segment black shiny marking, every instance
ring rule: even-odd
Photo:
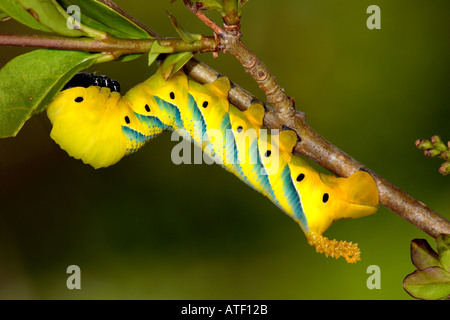
[[[148,112],[150,112],[150,106],[149,108],[148,104],[145,105],[145,110]]]
[[[77,73],[70,81],[66,83],[67,84],[63,87],[62,91],[68,89],[76,87],[82,87],[86,88],[92,85],[93,81],[93,75],[88,73]]]
[[[170,92],[170,97],[173,101],[175,99],[175,95],[174,92]]]
[[[203,108],[206,108],[208,105],[208,101],[204,101],[202,105]]]
[[[329,199],[329,194],[328,193],[324,193],[322,201],[324,202],[322,203],[326,203]]]
[[[298,175],[296,179],[297,182],[301,182],[305,177],[305,174],[302,173]]]
[[[94,74],[92,74],[93,79],[92,81],[92,85],[94,86],[103,87],[103,83],[102,78]]]
[[[238,126],[236,130],[239,134],[243,129],[243,127],[242,126]]]
[[[128,116],[124,116],[126,117],[124,118],[126,123],[129,124],[130,124],[130,120]]]
[[[120,85],[118,81],[110,79],[106,76],[102,75],[98,76],[92,73],[78,73],[63,87],[62,91],[68,89],[76,87],[82,87],[87,88],[91,86],[108,87],[112,91],[120,92]]]
[[[269,157],[271,154],[271,150],[267,150],[265,153],[265,157]]]
[[[109,88],[111,84],[111,79],[104,75],[101,75],[97,77],[101,78],[100,79],[100,83],[101,83],[100,87],[107,87]]]
[[[116,80],[111,80],[111,91],[118,92],[120,92],[120,83]]]
[[[78,103],[79,103],[83,101],[85,99],[82,97],[78,97],[73,100]]]

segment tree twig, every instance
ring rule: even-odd
[[[194,52],[207,52],[216,50],[214,37],[202,37],[202,39],[188,43],[179,38],[135,39],[125,39],[115,38],[110,36],[102,40],[87,38],[76,38],[42,35],[14,34],[0,33],[0,46],[12,46],[35,47],[54,49],[74,50],[92,52],[101,52],[110,53],[116,58],[122,55],[136,53],[148,53],[152,48],[152,46],[156,40],[160,46],[155,53]]]
[[[219,39],[220,43],[218,47],[225,53],[230,53],[237,59],[244,69],[255,81],[261,89],[265,92],[268,103],[272,104],[280,113],[286,116],[293,116],[295,109],[292,100],[286,96],[284,90],[277,82],[274,76],[270,73],[268,69],[258,57],[241,42],[239,33],[220,28],[204,14],[189,0],[184,0],[185,6],[203,22],[212,29]]]

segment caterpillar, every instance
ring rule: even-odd
[[[205,153],[230,172],[267,197],[277,206],[300,225],[308,241],[317,251],[337,258],[342,256],[349,262],[360,261],[360,251],[356,244],[351,242],[330,240],[322,235],[335,220],[366,216],[376,212],[378,203],[378,190],[374,179],[366,171],[358,171],[346,179],[317,172],[304,160],[292,153],[298,138],[294,130],[266,131],[262,124],[266,109],[261,102],[254,102],[247,110],[242,111],[230,104],[227,98],[231,83],[227,77],[219,77],[212,83],[202,85],[190,79],[180,70],[165,80],[159,68],[156,73],[121,96],[119,83],[103,76],[81,73],[76,75],[56,96],[47,109],[47,114],[52,124],[51,138],[72,157],[79,159],[95,168],[107,167],[139,149],[149,140],[167,130],[173,130],[201,147]]]

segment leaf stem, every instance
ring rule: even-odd
[[[194,4],[189,0],[183,0],[185,5],[190,11],[196,15],[198,19],[199,19],[215,32],[214,33],[218,35],[218,36],[224,33],[224,30],[221,28],[204,14],[204,13],[200,11],[196,4]]]
[[[238,1],[236,0],[223,0],[224,15],[223,15],[222,19],[224,23],[224,28],[229,31],[237,35],[240,29],[240,23],[241,17],[239,16],[239,12]]]

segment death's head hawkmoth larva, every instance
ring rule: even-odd
[[[65,86],[48,107],[47,114],[53,125],[51,136],[70,155],[96,168],[107,167],[117,162],[123,157],[139,149],[149,140],[166,130],[174,130],[202,147],[204,151],[224,167],[246,183],[265,195],[282,210],[300,224],[310,243],[315,246],[317,251],[336,257],[343,256],[351,263],[359,259],[359,250],[355,244],[327,239],[321,235],[337,219],[360,217],[375,213],[378,203],[378,190],[374,179],[366,171],[359,171],[347,178],[339,178],[317,172],[303,160],[291,152],[299,139],[294,131],[268,132],[263,128],[264,106],[256,100],[247,110],[242,112],[228,102],[227,97],[231,82],[225,77],[220,77],[213,83],[202,85],[188,78],[183,72],[179,71],[165,81],[159,68],[156,73],[121,96],[119,83],[104,76],[79,74]]]

